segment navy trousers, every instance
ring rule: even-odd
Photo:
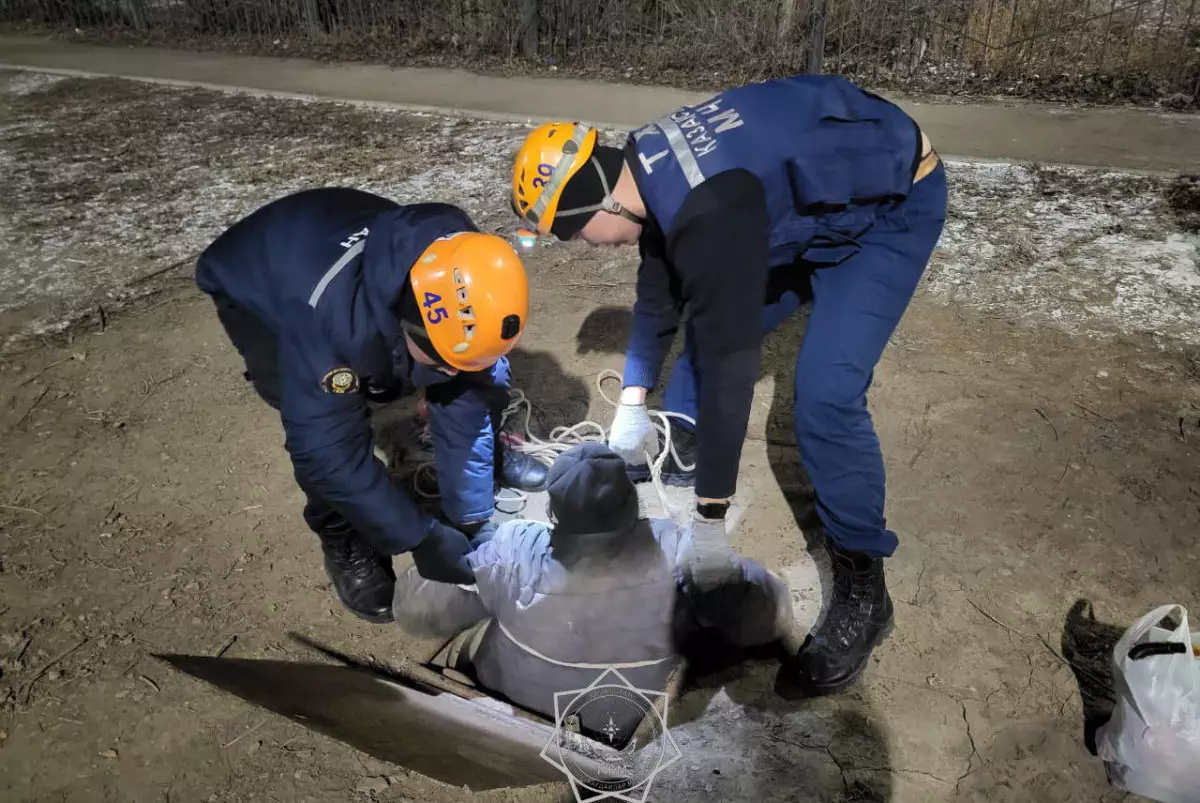
[[[944,227],[948,190],[943,166],[939,167],[915,186],[907,199],[882,217],[859,241],[861,248],[854,256],[836,266],[817,269],[806,263],[772,270],[794,274],[773,276],[772,287],[787,286],[790,279],[811,269],[812,308],[795,368],[795,427],[800,457],[814,485],[818,512],[829,540],[840,547],[878,557],[891,556],[898,544],[896,534],[888,529],[884,515],[885,475],[881,449],[866,403],[874,369],[914,293]],[[691,353],[690,333],[664,393],[664,409],[696,417],[699,378]],[[764,333],[774,330],[799,308],[802,299],[793,281],[790,289],[769,295],[761,320]]]

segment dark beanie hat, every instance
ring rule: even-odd
[[[639,510],[637,491],[628,476],[624,460],[603,443],[584,443],[560,455],[548,471],[547,484],[550,510],[555,518],[555,533],[584,535],[618,530],[629,527],[638,520]]]
[[[614,189],[624,164],[624,152],[619,148],[597,145],[587,163],[580,167],[564,186],[557,205],[555,218],[550,230],[560,240],[569,240],[590,221],[598,209],[586,213],[562,216],[562,212],[599,205],[605,196],[604,179],[608,184],[609,193]],[[600,179],[603,172],[604,180]]]

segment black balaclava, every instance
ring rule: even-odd
[[[440,365],[448,367],[430,340],[425,327],[424,318],[415,294],[410,283],[406,283],[399,302],[395,307],[401,322],[401,328],[426,355]]]
[[[600,209],[601,202],[615,187],[624,165],[624,153],[622,149],[597,145],[588,161],[566,183],[560,196],[551,232],[561,240],[568,240],[575,236]]]

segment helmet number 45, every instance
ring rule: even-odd
[[[437,324],[448,317],[448,313],[444,307],[436,307],[429,309],[442,301],[441,296],[430,292],[426,292],[424,298],[422,306],[428,310],[427,317],[428,322],[432,324]]]

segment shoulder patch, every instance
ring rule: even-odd
[[[358,375],[351,369],[347,367],[336,367],[325,374],[321,381],[322,387],[326,392],[340,395],[357,392],[360,387],[360,381]]]

